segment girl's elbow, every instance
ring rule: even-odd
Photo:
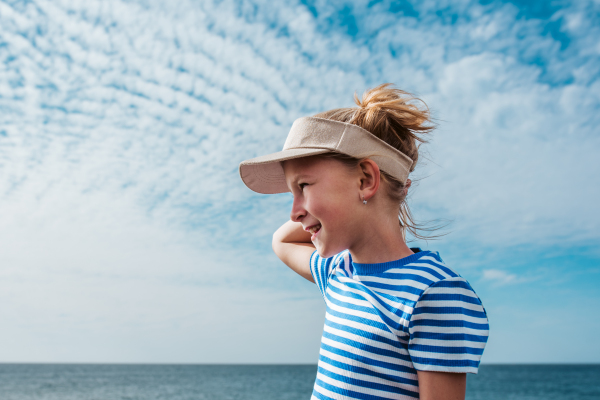
[[[282,242],[281,237],[278,233],[277,231],[273,234],[272,241],[272,249],[275,254],[281,259],[280,253],[281,251]]]

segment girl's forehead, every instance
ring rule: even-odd
[[[302,178],[324,178],[341,179],[348,174],[347,167],[340,162],[334,159],[316,156],[312,156],[310,157],[306,157],[288,160],[282,162],[285,176],[288,182],[298,180]]]
[[[286,175],[290,173],[292,174],[309,173],[314,170],[317,169],[319,160],[313,157],[304,157],[300,158],[288,160],[282,162],[284,171]]]
[[[313,156],[305,157],[295,159],[287,160],[282,163],[286,178],[293,176],[305,175],[310,176],[319,176],[335,174],[338,166],[337,164],[342,164],[335,160],[328,158]]]
[[[296,162],[298,160],[289,160],[282,162],[286,181],[291,182],[297,181],[297,180],[310,178],[310,177],[315,175],[311,168],[305,164]]]

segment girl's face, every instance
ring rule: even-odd
[[[294,197],[290,218],[294,221],[303,224],[304,230],[311,233],[311,239],[321,257],[330,257],[346,249],[350,248],[360,232],[360,219],[361,211],[359,207],[363,205],[360,198],[360,180],[357,169],[356,173],[338,160],[315,156],[284,161],[283,166],[287,184]]]

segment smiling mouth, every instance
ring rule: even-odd
[[[316,224],[318,225],[314,225],[307,229],[307,231],[311,233],[312,237],[311,238],[312,241],[314,239],[317,233],[318,232],[319,232],[321,228],[321,224]]]

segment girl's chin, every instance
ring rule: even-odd
[[[347,249],[343,249],[337,250],[328,246],[326,246],[322,243],[316,242],[318,243],[314,243],[317,251],[320,257],[325,258],[329,258]]]

